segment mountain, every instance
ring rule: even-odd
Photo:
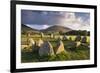
[[[54,25],[55,26],[52,26],[46,29],[40,31],[45,32],[68,32],[73,30],[71,29],[66,27]]]
[[[24,31],[36,32],[40,32],[38,30],[31,28],[23,24],[21,26],[21,30]]]
[[[46,29],[39,30],[29,27],[26,25],[22,24],[21,26],[21,30],[27,32],[27,31],[30,32],[36,32],[37,33],[42,32],[46,33],[51,32],[64,32],[62,33],[72,31],[72,29],[66,27],[55,25],[50,27]]]

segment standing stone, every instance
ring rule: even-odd
[[[87,41],[87,37],[85,36],[84,35],[81,41],[82,43],[86,43]]]
[[[58,39],[59,38],[55,35],[54,34],[54,39]]]
[[[41,38],[45,37],[44,36],[44,35],[41,31]]]
[[[42,44],[44,43],[43,40],[39,39],[36,44],[36,46],[41,47]]]
[[[76,47],[79,47],[81,44],[81,42],[79,41],[77,42],[76,43]]]
[[[57,45],[56,49],[55,50],[56,54],[58,54],[64,51],[65,51],[63,42],[60,40]]]
[[[39,54],[40,56],[49,55],[54,55],[53,47],[52,46],[50,42],[46,41],[41,45],[41,46],[39,50]]]
[[[27,38],[27,45],[29,45],[29,40],[31,36],[29,32],[28,31],[26,36]]]
[[[54,38],[54,35],[52,34],[49,35],[51,36],[49,37]]]
[[[68,40],[65,34],[63,37],[63,40]]]
[[[31,46],[35,45],[35,41],[31,38],[29,40],[29,46]]]
[[[75,39],[75,41],[80,41],[81,40],[81,36],[79,35],[77,35]]]
[[[31,38],[29,38],[29,42],[28,49],[30,51],[35,50],[34,45],[35,47],[35,41]]]

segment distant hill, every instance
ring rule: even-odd
[[[45,33],[52,32],[68,32],[73,30],[71,29],[66,27],[60,26],[55,25],[48,28],[47,29],[39,30],[29,27],[23,24],[21,26],[21,30],[25,32],[30,31],[28,32],[33,32],[37,33],[41,32]]]
[[[21,26],[21,30],[24,31],[36,32],[40,32],[38,30],[31,28],[23,24]]]
[[[56,26],[52,26],[44,30],[40,30],[43,32],[68,32],[73,30],[71,29],[66,27],[60,26],[54,25]]]

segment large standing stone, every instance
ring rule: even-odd
[[[59,41],[55,50],[56,54],[58,54],[64,51],[65,51],[63,42],[60,40]]]
[[[49,55],[54,55],[53,47],[52,46],[50,42],[46,41],[41,45],[41,46],[39,50],[39,54],[40,56]]]

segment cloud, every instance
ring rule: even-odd
[[[43,25],[39,25],[33,24],[35,25],[26,24],[27,26],[32,28],[40,30],[45,29],[47,29],[49,27],[51,27],[45,24]]]
[[[89,13],[81,13],[83,12],[80,13],[76,12],[78,13],[74,12],[70,12],[60,11],[62,12],[54,11],[40,11],[26,10],[22,10],[21,14],[22,24],[28,24],[28,26],[30,26],[34,28],[38,29],[42,28],[40,29],[45,29],[53,25],[58,25],[68,27],[75,30],[89,30],[90,24],[90,17]],[[80,29],[81,28],[83,29]]]
[[[68,11],[65,15],[65,18],[62,18],[59,25],[63,26],[68,27],[74,30],[89,30],[90,24],[90,19],[88,18],[83,17],[85,16],[80,16],[76,17],[75,13],[73,13],[69,12],[68,14]],[[86,21],[86,19],[87,19],[87,20]]]
[[[61,17],[62,19],[62,15],[59,14],[59,12],[52,12],[42,11],[38,11],[26,10],[22,10],[21,14],[22,20],[22,24],[34,24],[41,25],[46,24],[51,25],[58,24],[60,19]]]

